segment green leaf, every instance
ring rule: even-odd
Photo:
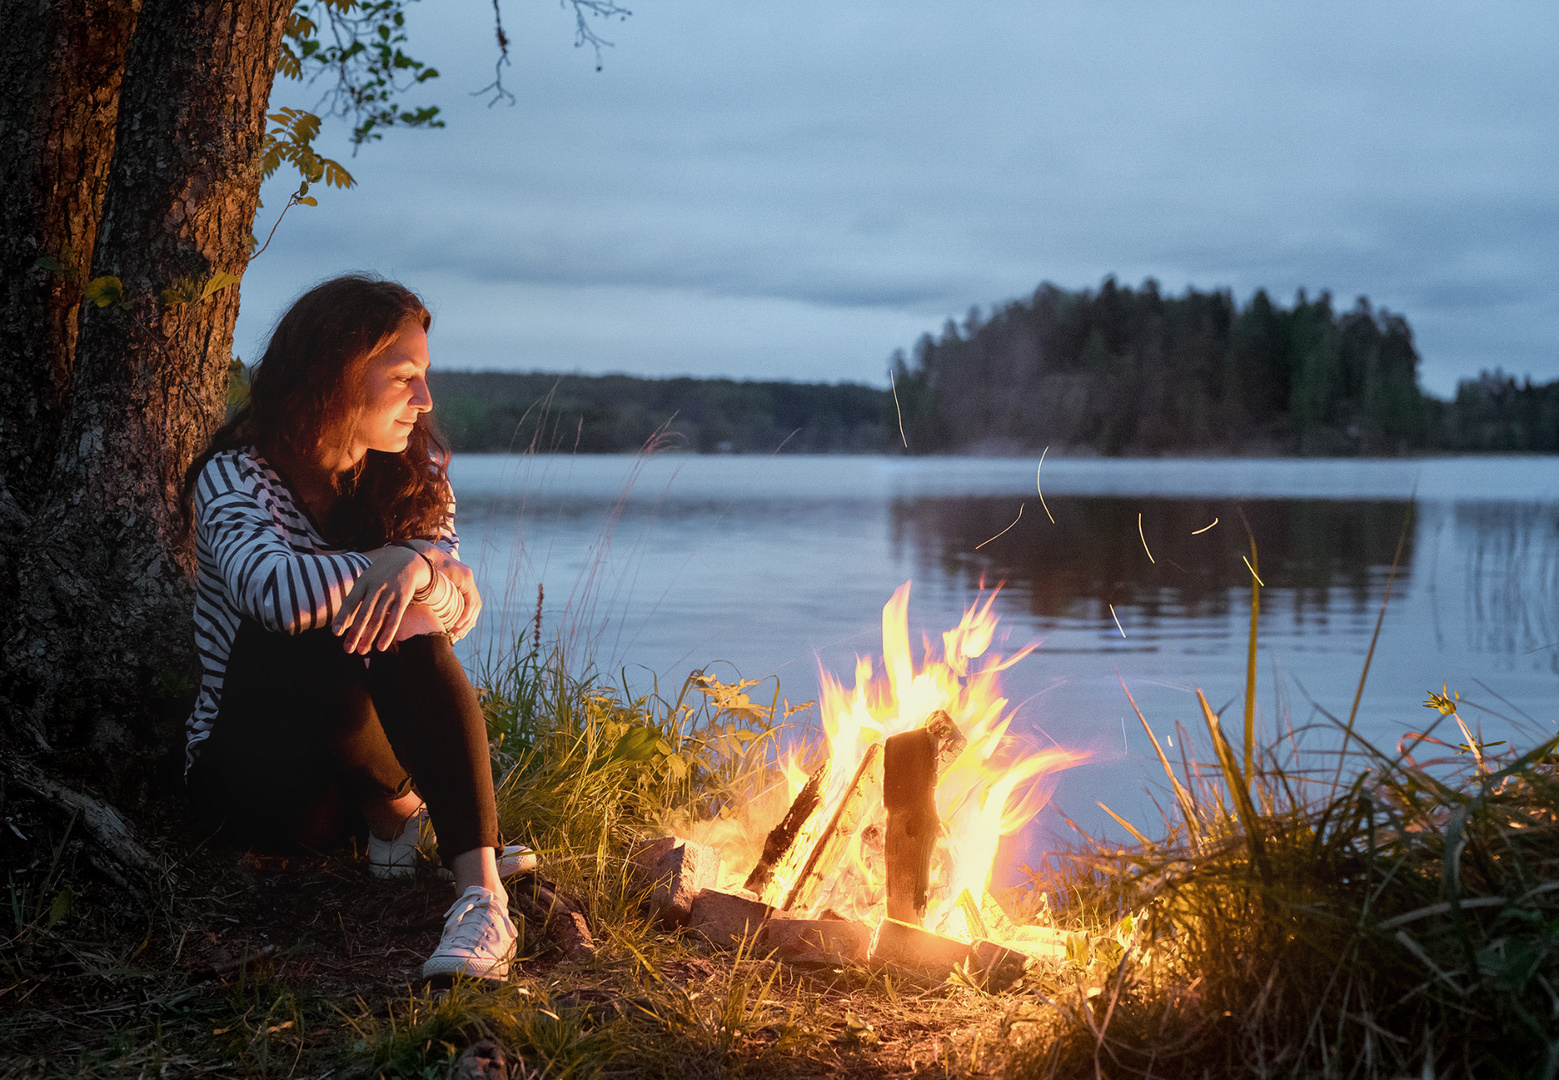
[[[200,296],[198,283],[191,277],[186,275],[170,286],[160,291],[158,295],[159,299],[164,306],[170,308],[185,305],[196,301]]]
[[[264,148],[264,152],[262,156],[262,180],[268,179],[276,171],[282,159],[281,148],[273,137],[268,136]]]
[[[327,186],[346,188],[355,187],[355,180],[352,176],[340,163],[330,159],[323,159],[323,174]]]
[[[240,276],[223,271],[219,271],[207,281],[199,296],[201,300],[207,299],[213,294],[239,282]]]
[[[300,59],[289,45],[284,42],[281,47],[277,65],[277,74],[287,78],[296,79],[302,79],[302,65]]]
[[[317,206],[317,198],[310,196],[303,196],[296,200],[299,205]]]
[[[653,728],[645,726],[636,726],[631,728],[621,736],[608,757],[608,761],[619,761],[632,762],[648,760],[655,755],[659,741],[659,733]]]
[[[1073,931],[1067,934],[1065,945],[1067,961],[1082,967],[1086,967],[1091,959],[1091,952],[1089,940],[1087,933]]]
[[[112,304],[126,304],[122,282],[117,276],[106,275],[90,280],[83,289],[84,298],[101,308],[105,308]]]
[[[305,16],[295,11],[290,15],[284,32],[286,36],[297,38],[304,38],[312,36],[317,30],[316,24]]]
[[[1501,987],[1512,992],[1520,992],[1535,972],[1542,957],[1532,943],[1519,939],[1500,939],[1476,952],[1476,958],[1479,969],[1489,975]]]
[[[45,927],[52,928],[64,918],[68,912],[73,898],[72,888],[67,885],[56,894],[50,906]]]
[[[35,262],[35,267],[48,271],[58,272],[61,268],[58,260],[51,256],[45,256],[38,258]]]

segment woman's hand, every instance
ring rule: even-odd
[[[428,562],[416,551],[396,546],[387,546],[368,553],[372,564],[357,579],[332,623],[332,631],[343,638],[343,648],[350,653],[366,654],[371,650],[385,650],[395,641],[403,618],[417,590],[431,584],[433,572]]]
[[[464,607],[456,625],[444,628],[456,639],[464,636],[474,625],[483,603],[475,583],[474,572],[465,564],[432,542],[421,540],[408,541],[415,546],[416,550],[430,559],[437,570],[449,579],[462,596]]]

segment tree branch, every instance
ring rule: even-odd
[[[121,887],[139,893],[145,891],[147,881],[155,878],[159,871],[157,862],[138,840],[132,827],[115,808],[95,797],[71,788],[47,775],[29,762],[13,757],[4,763],[4,769],[17,783],[56,805],[76,813],[95,843],[92,850],[94,864]]]
[[[562,6],[571,6],[575,16],[575,48],[590,45],[594,51],[597,71],[602,70],[602,49],[613,47],[613,43],[600,36],[590,24],[589,17],[624,20],[633,13],[613,0],[559,0]],[[492,0],[495,16],[495,36],[499,52],[496,60],[494,81],[481,89],[472,92],[472,97],[491,93],[489,108],[502,100],[513,106],[517,99],[502,83],[503,68],[511,66],[508,50],[509,40],[502,24],[501,0]]]
[[[508,52],[509,40],[502,24],[500,0],[492,0],[495,17],[495,35],[499,53],[495,63],[495,80],[487,86],[472,92],[471,96],[479,96],[490,92],[494,95],[488,103],[490,108],[501,100],[506,100],[512,107],[518,99],[502,85],[503,68],[511,65]]]
[[[603,19],[616,18],[621,22],[631,15],[631,11],[610,0],[563,0],[572,4],[576,19],[576,48],[589,44],[595,51],[597,72],[602,69],[601,48],[612,47],[613,43],[602,38],[592,30],[586,19],[587,15]]]

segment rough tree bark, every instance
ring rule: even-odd
[[[0,39],[0,147],[0,285],[0,356],[4,357],[10,387],[0,398],[0,467],[16,513],[33,510],[46,490],[56,440],[64,415],[76,349],[82,286],[95,244],[114,145],[121,80],[142,0],[91,0],[54,4],[8,0],[3,5],[5,33]],[[60,269],[52,272],[36,265],[41,258],[54,258]]]
[[[49,146],[102,137],[102,112],[92,113],[99,127],[60,128],[81,91],[80,75],[39,82],[31,100],[0,100],[6,151],[19,143],[18,125],[38,125],[33,206],[7,209],[6,225],[29,230],[37,246],[58,242],[57,217],[80,230],[81,259],[91,250],[90,275],[120,277],[126,306],[86,307],[77,320],[57,299],[7,312],[7,352],[33,403],[7,406],[5,424],[23,424],[27,407],[47,408],[61,370],[69,377],[55,424],[39,426],[25,452],[6,449],[0,502],[11,537],[0,578],[8,602],[0,618],[0,757],[27,755],[57,780],[94,788],[122,807],[143,803],[157,776],[178,775],[177,730],[195,668],[189,629],[192,560],[177,498],[182,474],[222,415],[238,290],[230,287],[198,300],[200,289],[218,272],[242,274],[257,200],[265,113],[290,0],[143,0],[124,62],[106,193],[86,200],[92,182],[81,162],[102,153],[50,154]],[[98,7],[119,12],[111,0],[36,1],[45,34],[51,18],[70,28]],[[44,291],[34,270],[11,277],[23,244],[6,247],[6,297]],[[13,343],[30,335],[48,342],[51,317],[63,324],[54,348],[31,349]],[[25,59],[7,54],[0,86],[20,84]],[[5,0],[6,27],[23,4]],[[63,67],[85,66],[84,57],[67,55]]]

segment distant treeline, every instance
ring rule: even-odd
[[[866,386],[682,378],[650,379],[620,375],[598,376],[480,372],[442,372],[435,369],[429,376],[438,421],[456,451],[606,453],[638,450],[654,439],[665,448],[710,452],[870,453],[883,451],[885,392]]]
[[[1460,381],[1455,398],[1450,403],[1426,397],[1431,437],[1430,448],[1458,451],[1501,451],[1539,453],[1559,453],[1559,380],[1535,386],[1529,378],[1521,382],[1499,371],[1483,373],[1478,379]]]
[[[1416,378],[1418,357],[1406,319],[1371,307],[1363,297],[1352,310],[1336,314],[1326,293],[1311,301],[1302,291],[1292,308],[1283,308],[1260,290],[1242,310],[1228,291],[1163,296],[1152,279],[1136,290],[1107,279],[1098,291],[1067,292],[1045,284],[1029,299],[1010,303],[985,317],[973,309],[961,327],[949,320],[940,338],[922,337],[909,360],[897,353],[894,364],[911,443],[929,450],[960,449],[979,442],[993,450],[1090,447],[1104,454],[1258,450],[1307,453],[1389,452],[1424,446],[1429,418]]]
[[[1042,447],[1113,455],[1179,453],[1368,454],[1425,451],[1559,452],[1559,381],[1537,386],[1497,372],[1462,382],[1452,402],[1423,395],[1417,381],[1418,354],[1406,319],[1359,298],[1353,308],[1337,313],[1327,292],[1311,299],[1302,290],[1286,309],[1259,291],[1241,308],[1228,290],[1164,296],[1151,278],[1137,290],[1108,279],[1096,290],[1064,291],[1049,284],[984,316],[978,309],[892,358],[895,393],[865,386],[679,378],[439,372],[431,376],[438,416],[457,451],[634,451],[659,435],[671,446],[702,452],[904,453],[900,422],[911,453],[1037,453]]]

